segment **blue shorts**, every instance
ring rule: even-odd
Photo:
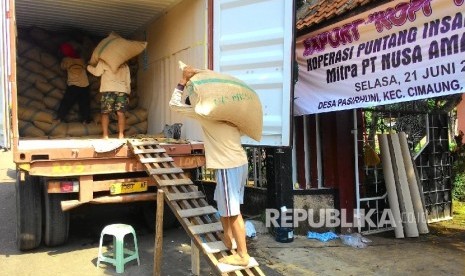
[[[246,183],[247,179],[248,171],[248,165],[246,164],[239,167],[227,169],[216,169],[215,172],[217,185],[216,186],[214,194],[214,199],[217,203],[217,207],[220,217],[226,217],[235,216],[241,214],[240,209],[240,205],[243,204],[244,191],[244,187]]]

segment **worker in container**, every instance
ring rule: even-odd
[[[100,91],[101,95],[101,120],[103,135],[103,139],[108,139],[109,118],[109,114],[116,111],[118,123],[118,139],[124,139],[124,132],[126,121],[125,113],[129,104],[129,95],[131,91],[130,82],[131,82],[130,75],[130,70],[127,63],[122,64],[117,70],[116,72],[113,72],[108,64],[104,60],[100,60],[95,67],[90,65],[87,66],[87,70],[93,75],[101,77]]]
[[[60,50],[64,57],[61,62],[61,69],[66,70],[67,72],[67,87],[62,100],[58,109],[56,119],[61,122],[65,122],[67,115],[75,103],[78,103],[80,119],[85,124],[91,122],[90,109],[90,94],[89,83],[84,60],[79,55],[70,43],[62,43],[60,46]]]
[[[241,144],[241,133],[237,127],[224,121],[218,121],[206,119],[195,113],[194,108],[187,99],[183,102],[182,100],[184,87],[191,77],[199,71],[190,66],[185,66],[183,70],[182,78],[175,89],[169,102],[170,108],[182,114],[195,119],[201,124],[203,131],[206,162],[207,168],[215,170],[216,180],[217,184],[215,190],[214,195],[224,232],[223,241],[227,248],[232,249],[235,242],[237,246],[237,253],[221,258],[220,262],[233,265],[248,266],[250,257],[247,250],[246,241],[246,233],[244,221],[241,214],[240,206],[243,202],[244,188],[247,180],[248,168],[248,162],[246,153]]]

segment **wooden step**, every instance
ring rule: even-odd
[[[210,233],[221,231],[223,231],[222,225],[219,221],[215,223],[198,225],[194,225],[188,226],[188,227],[192,234],[197,235],[201,234]]]
[[[227,264],[222,263],[218,263],[217,267],[221,272],[222,273],[229,273],[231,272],[243,270],[249,268],[258,267],[259,265],[257,261],[252,257],[251,257],[248,265],[244,267],[242,266],[235,266]]]
[[[159,143],[156,140],[152,139],[150,140],[146,140],[142,141],[138,140],[131,140],[129,141],[131,145],[136,146],[143,146],[156,145]]]
[[[169,179],[157,180],[158,185],[161,187],[170,186],[185,185],[189,185],[193,184],[192,180],[187,178],[183,179]]]
[[[191,199],[195,199],[204,198],[205,196],[203,192],[199,191],[194,191],[196,192],[177,193],[166,193],[167,198],[171,201],[175,201]]]
[[[165,149],[161,148],[152,148],[148,149],[133,149],[133,153],[136,154],[141,154],[158,153],[165,153],[166,151]]]
[[[168,162],[172,162],[174,161],[173,158],[169,157],[157,157],[155,158],[141,158],[140,161],[142,164],[151,163],[159,163]]]
[[[192,208],[183,210],[179,210],[178,213],[182,218],[188,218],[198,216],[215,214],[217,211],[215,208],[209,205],[204,207]]]
[[[172,167],[174,168],[153,168],[148,170],[149,174],[152,175],[170,174],[179,173],[183,173],[183,171],[182,169],[177,167]]]
[[[202,243],[202,246],[207,254],[216,253],[223,251],[229,251],[229,250],[225,245],[223,241],[215,241],[213,242],[208,242]],[[236,249],[237,248],[236,244],[234,244],[232,249]]]
[[[255,259],[251,258],[250,264],[246,267],[235,266],[219,263],[216,255],[220,252],[225,252],[232,253],[225,246],[219,235],[213,233],[223,231],[221,222],[212,222],[213,216],[218,211],[212,206],[206,205],[205,194],[199,191],[197,186],[183,172],[183,170],[175,165],[173,160],[160,145],[156,140],[128,140],[129,149],[131,149],[140,164],[144,166],[145,171],[154,179],[157,188],[165,190],[165,201],[176,214],[177,218],[191,238],[196,240],[202,237],[208,237],[208,240],[201,238],[204,242],[199,245],[202,252],[206,253],[206,257],[208,261],[215,273],[223,275],[264,275]]]

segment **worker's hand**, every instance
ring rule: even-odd
[[[198,69],[196,69],[191,66],[188,65],[183,68],[183,72],[181,82],[181,84],[185,85],[190,79],[191,78],[197,73],[198,73]]]

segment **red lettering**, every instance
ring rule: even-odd
[[[410,7],[408,10],[407,15],[408,13],[408,19],[412,22],[415,20],[417,11],[422,10],[424,15],[429,17],[432,13],[431,0],[411,0]]]
[[[337,28],[333,29],[332,34],[329,34],[328,37],[329,44],[334,48],[338,47],[339,45],[340,37],[340,33],[341,29],[339,27],[335,27]]]
[[[358,19],[341,27],[336,27],[330,31],[326,31],[315,36],[310,37],[304,40],[303,44],[305,48],[303,56],[308,56],[320,52],[324,51],[328,44],[333,48],[338,48],[341,44],[343,45],[359,40],[360,36],[358,26],[365,22],[364,19]]]
[[[389,8],[384,11],[380,11],[369,15],[368,23],[374,22],[376,28],[378,32],[382,32],[384,28],[388,30],[392,28],[392,26],[402,26],[408,20],[412,22],[416,19],[416,12],[422,11],[425,16],[430,16],[432,13],[431,0],[411,0],[410,3],[405,2],[397,4],[395,8]],[[465,1],[463,0],[455,0],[458,1]]]
[[[407,12],[409,8],[409,7],[408,3],[400,3],[400,4],[396,6],[396,10],[393,10],[392,15],[391,13],[389,17],[391,22],[396,26],[401,26],[406,23],[407,18],[405,15]]]

